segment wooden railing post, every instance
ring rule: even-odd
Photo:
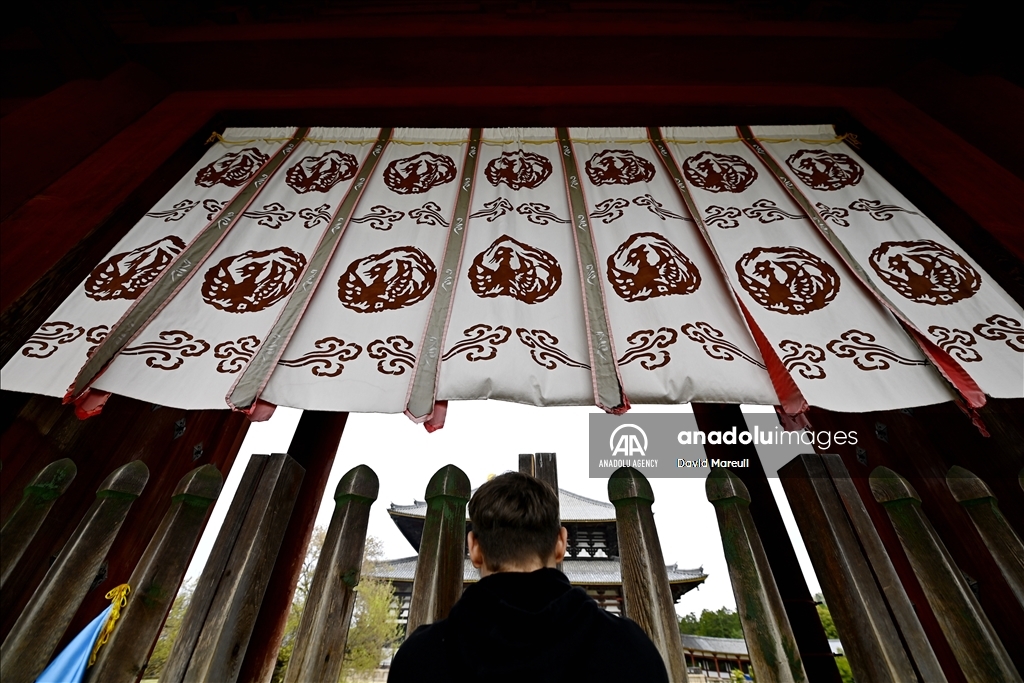
[[[164,683],[215,681],[219,683],[233,683],[237,678],[253,627],[303,476],[303,468],[286,454],[252,456],[234,497],[212,552],[203,571],[179,633],[160,679]]]
[[[917,676],[906,651],[902,647],[897,629],[891,619],[885,602],[844,510],[843,505],[821,458],[816,454],[804,454],[796,457],[779,470],[779,476],[836,626],[841,636],[845,653],[855,677],[860,680],[899,683],[916,680]]]
[[[100,650],[95,664],[88,670],[86,680],[101,683],[134,683],[144,671],[151,650],[159,635],[205,524],[210,505],[217,499],[224,481],[220,471],[212,465],[204,465],[189,472],[178,484],[171,498],[171,505],[128,581],[131,593],[108,643]]]
[[[140,461],[136,460],[116,469],[100,486],[94,502],[43,579],[0,648],[0,678],[7,683],[30,683],[44,670],[57,645],[93,582],[104,559],[133,503],[141,493],[149,478],[148,468]]]
[[[622,588],[627,616],[638,624],[651,638],[662,657],[672,683],[685,683],[687,677],[678,623],[664,559],[652,510],[654,495],[650,484],[640,471],[625,466],[613,472],[608,483],[608,499],[615,507],[621,567]]]
[[[871,473],[869,481],[873,497],[884,506],[915,573],[963,672],[968,681],[1022,681],[1009,656],[963,576],[922,510],[920,498],[908,481],[888,468],[878,467]]]
[[[1019,602],[1024,608],[1024,544],[1009,524],[998,507],[997,499],[985,482],[965,468],[954,466],[948,471],[946,479],[953,496],[969,515],[1005,579]]]
[[[821,456],[880,587],[885,597],[922,680],[928,682],[945,683],[946,677],[937,656],[894,566],[865,505],[840,456],[833,454],[826,454]]]
[[[808,680],[784,606],[762,544],[749,512],[750,496],[743,482],[728,470],[714,467],[706,480],[707,498],[715,507],[727,564],[743,632],[752,665],[760,683],[775,682],[797,683]]]
[[[447,465],[436,472],[427,485],[425,495],[427,508],[414,581],[406,634],[411,634],[417,627],[445,618],[462,593],[464,579],[466,532],[466,506],[470,497],[470,483],[466,474],[454,465]]]
[[[335,492],[335,509],[321,552],[303,612],[290,661],[285,676],[287,683],[300,683],[306,681],[336,681],[340,678],[348,632],[355,602],[355,588],[359,582],[371,505],[377,499],[379,484],[377,475],[367,465],[360,465],[344,474]]]
[[[77,468],[70,459],[64,458],[51,463],[41,470],[25,488],[20,502],[0,529],[0,590],[4,587],[11,572],[17,564],[48,514],[55,500],[65,492],[77,474]]]

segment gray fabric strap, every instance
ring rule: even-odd
[[[233,409],[246,411],[254,405],[268,382],[324,274],[360,199],[392,135],[393,128],[382,128],[372,149],[364,160],[353,184],[348,191],[309,262],[300,283],[293,291],[277,320],[258,351],[233,387],[228,397],[228,402]]]
[[[449,230],[438,282],[411,386],[406,413],[416,421],[428,419],[434,409],[440,359],[462,256],[466,226],[470,209],[482,129],[475,128],[470,130],[470,136],[462,171],[455,208]]]
[[[625,412],[629,406],[619,377],[601,281],[601,269],[597,259],[593,236],[577,163],[567,128],[556,128],[561,158],[565,174],[567,192],[572,216],[573,232],[576,247],[584,301],[584,312],[588,335],[588,343],[596,405],[607,412],[618,414]]]
[[[80,370],[65,401],[73,400],[79,397],[113,359],[159,312],[205,260],[237,221],[246,207],[309,132],[308,126],[296,129],[290,141],[281,147],[270,160],[222,210],[219,214],[172,263],[167,266],[154,282],[114,326],[111,331]]]

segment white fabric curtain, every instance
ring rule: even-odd
[[[1024,311],[977,264],[858,156],[829,126],[731,128],[465,129],[260,128],[228,130],[86,278],[1,372],[3,389],[59,396],[85,388],[188,409],[251,408],[254,400],[304,409],[402,413],[414,402],[491,398],[540,405],[593,405],[600,386],[616,385],[630,404],[700,402],[781,404],[791,413],[807,405],[856,412],[920,406],[965,397],[968,404],[1024,395]],[[102,369],[85,365],[92,354],[111,361]]]

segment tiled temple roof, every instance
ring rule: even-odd
[[[562,564],[562,570],[573,585],[621,585],[621,572],[619,558],[580,559],[566,559]],[[411,582],[414,577],[418,556],[410,557],[386,561],[376,566],[371,576],[390,580]],[[690,569],[680,569],[676,564],[666,566],[670,583],[702,583],[707,577],[702,568]],[[464,582],[473,583],[479,580],[479,572],[472,564],[469,558],[465,558],[464,569]]]
[[[582,522],[615,522],[614,506],[609,503],[595,500],[561,489],[559,490],[560,514],[563,523]],[[397,505],[392,503],[388,511],[392,515],[399,515],[415,517],[425,517],[426,509],[426,503],[422,501],[414,501],[413,505]]]

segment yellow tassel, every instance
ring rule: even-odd
[[[120,616],[121,608],[126,605],[128,596],[131,590],[129,584],[125,583],[114,588],[105,595],[106,598],[112,600],[112,609],[99,634],[93,648],[88,664],[89,667],[95,664],[100,648],[108,642],[109,638],[113,632],[116,622]]]

